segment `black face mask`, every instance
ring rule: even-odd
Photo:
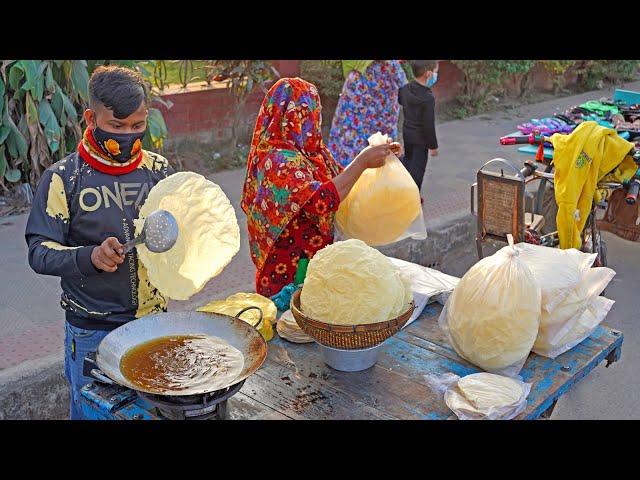
[[[119,133],[107,132],[96,126],[92,133],[95,140],[105,153],[112,159],[121,163],[126,162],[139,153],[141,149],[141,143],[142,139],[146,133],[146,129],[138,133]]]

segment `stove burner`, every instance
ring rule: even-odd
[[[148,393],[126,387],[117,383],[106,376],[99,370],[95,357],[95,352],[89,352],[84,359],[83,368],[83,375],[95,378],[93,383],[85,385],[82,390],[83,405],[86,405],[87,418],[106,419],[138,419],[150,417],[157,419],[183,420],[198,419],[227,419],[227,400],[241,389],[245,380],[239,382],[226,388],[202,394],[192,395],[161,395]]]
[[[224,389],[203,394],[179,396],[173,396],[152,394],[140,391],[135,392],[161,415],[168,419],[176,420],[195,419],[201,420],[210,419],[227,419],[227,399],[239,391],[244,383],[244,379],[242,381]]]

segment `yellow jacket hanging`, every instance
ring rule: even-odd
[[[630,179],[636,171],[636,164],[628,153],[634,145],[618,136],[615,130],[601,126],[593,121],[584,121],[569,135],[554,134],[551,139],[554,149],[555,178],[554,183],[556,201],[558,205],[557,221],[560,249],[581,248],[581,239],[580,234],[584,227],[595,195],[598,181],[607,175],[607,180],[620,182]]]

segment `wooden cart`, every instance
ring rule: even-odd
[[[437,320],[442,307],[438,304],[430,304],[417,320],[384,343],[377,362],[372,368],[358,372],[341,372],[328,367],[322,360],[319,346],[315,343],[295,344],[275,336],[268,344],[268,356],[261,368],[248,378],[239,393],[229,399],[229,417],[237,419],[430,419],[440,420],[457,418],[446,405],[442,397],[434,393],[427,385],[423,375],[449,373],[464,376],[481,370],[459,357],[439,328]],[[526,410],[515,419],[548,418],[559,398],[605,359],[608,365],[620,358],[623,334],[606,326],[599,326],[589,338],[553,360],[531,353],[520,374],[526,382],[533,383]]]

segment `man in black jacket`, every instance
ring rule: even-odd
[[[435,98],[430,88],[437,82],[438,60],[411,60],[411,66],[414,73],[415,79],[399,89],[398,99],[403,108],[404,117],[403,128],[404,149],[405,153],[402,162],[411,175],[420,191],[430,152],[432,156],[438,156],[438,146],[435,128]]]
[[[148,86],[135,71],[123,67],[109,66],[96,69],[88,84],[89,108],[83,112],[87,127],[76,151],[49,167],[44,173],[37,187],[25,234],[29,250],[29,264],[36,273],[61,277],[61,305],[65,312],[65,373],[71,389],[70,419],[82,419],[81,388],[93,379],[83,376],[83,363],[86,353],[95,350],[102,339],[113,329],[131,320],[153,313],[166,311],[167,300],[148,280],[146,268],[138,259],[136,249],[122,256],[122,245],[135,236],[133,220],[137,218],[151,188],[174,171],[165,158],[141,148],[141,141],[146,132]]]

